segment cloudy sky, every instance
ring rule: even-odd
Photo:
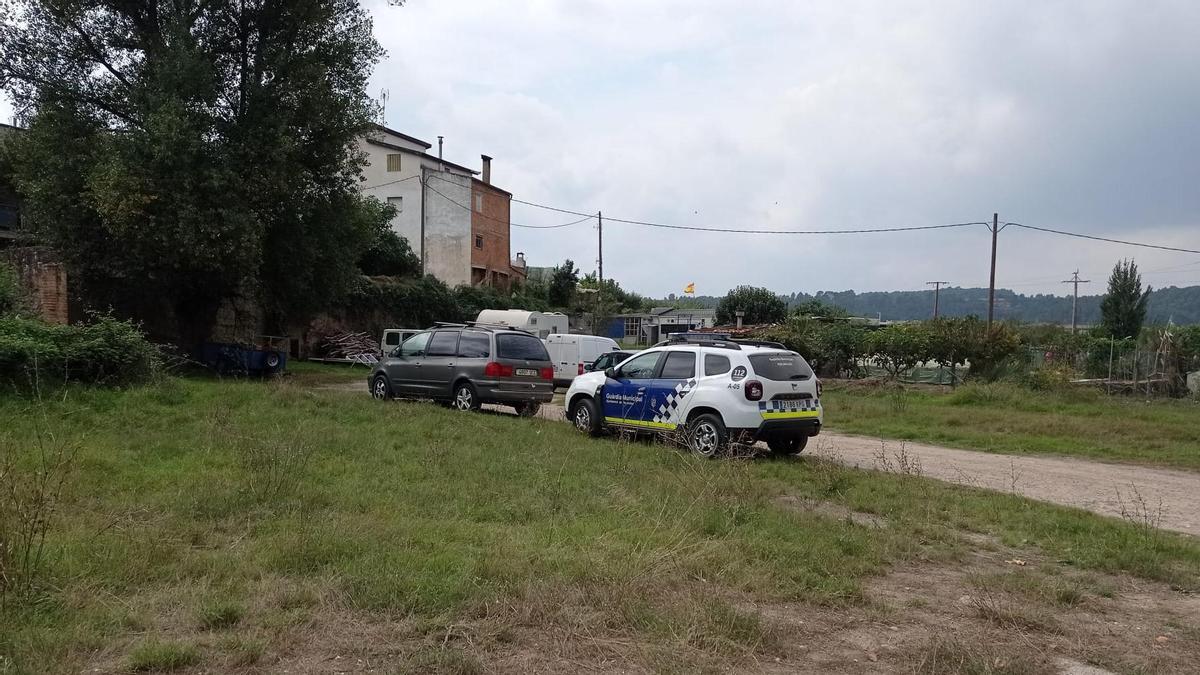
[[[375,34],[388,52],[372,82],[372,95],[388,89],[387,125],[433,142],[444,134],[447,159],[477,167],[481,152],[494,156],[493,181],[525,200],[619,218],[708,227],[779,230],[895,227],[989,220],[995,210],[1006,221],[1200,250],[1200,39],[1200,2],[954,2],[619,0],[408,1],[402,8],[364,0],[375,16]],[[677,291],[693,280],[699,293],[720,294],[740,282],[791,291],[917,289],[931,279],[964,286],[986,285],[989,237],[986,227],[870,235],[803,236],[679,232],[611,222],[605,225],[605,271],[628,288],[655,296]],[[1060,281],[1077,267],[1097,292],[1116,259],[1132,255],[1155,286],[1200,284],[1200,256],[1084,241],[1010,227],[1000,234],[998,285],[1024,292],[1066,292]],[[596,230],[588,223],[552,230],[513,229],[513,251],[525,251],[532,265],[550,265],[571,257],[584,271],[595,269]],[[575,218],[514,203],[515,223],[555,225]]]

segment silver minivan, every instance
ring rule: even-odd
[[[433,328],[413,335],[387,354],[371,374],[369,384],[372,395],[376,400],[397,397],[428,399],[445,402],[460,410],[474,410],[484,403],[510,405],[522,416],[534,416],[542,403],[551,401],[553,396],[553,368],[544,343],[534,335],[514,328],[465,324],[439,324]]]

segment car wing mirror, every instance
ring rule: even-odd
[[[618,379],[616,369],[610,367],[604,371],[607,378],[612,379]]]

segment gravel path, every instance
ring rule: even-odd
[[[821,433],[805,452],[852,466],[898,470],[919,471],[921,475],[947,482],[1020,494],[1030,498],[1083,509],[1103,515],[1121,517],[1200,537],[1200,474],[1164,469],[1032,455],[1005,455],[826,432]],[[564,421],[565,415],[560,404],[543,405],[539,417]]]

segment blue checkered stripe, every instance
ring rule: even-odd
[[[679,425],[678,409],[685,397],[696,386],[696,379],[692,378],[677,384],[672,392],[668,393],[662,404],[660,404],[654,415],[653,422]]]

